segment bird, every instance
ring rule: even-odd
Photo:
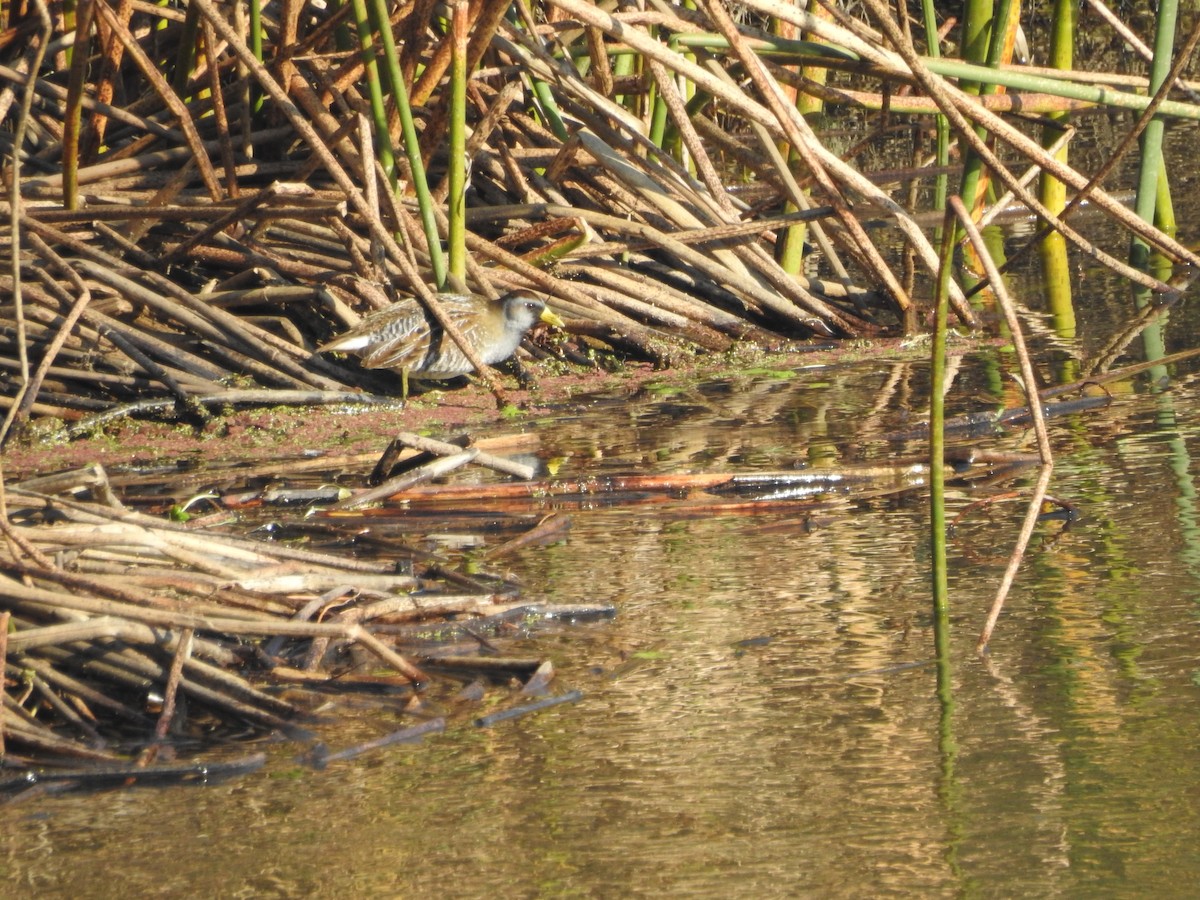
[[[441,380],[471,373],[475,369],[454,341],[416,298],[408,297],[367,315],[351,329],[317,348],[317,352],[349,352],[358,355],[362,367],[400,370],[406,385],[409,375],[418,380]],[[561,328],[563,321],[548,309],[542,300],[529,291],[517,289],[495,300],[460,293],[441,293],[437,298],[443,309],[459,328],[484,364],[491,365],[504,361],[514,354],[524,335],[540,320]]]

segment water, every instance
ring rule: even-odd
[[[929,597],[927,527],[921,497],[837,498],[817,509],[776,507],[765,513],[628,506],[572,509],[570,538],[554,546],[528,549],[505,563],[535,600],[615,603],[614,620],[547,629],[512,649],[554,659],[562,686],[584,690],[584,700],[484,730],[462,723],[416,747],[397,747],[319,772],[299,765],[297,744],[263,743],[271,761],[262,772],[220,785],[61,796],[10,807],[0,834],[0,894],[76,898],[128,896],[292,897],[943,896],[1188,897],[1199,883],[1200,687],[1200,543],[1194,465],[1200,392],[1194,365],[1173,367],[1168,391],[1156,393],[1149,374],[1112,387],[1113,405],[1052,421],[1056,466],[1051,493],[1079,508],[1078,521],[1041,523],[985,658],[973,649],[1024,509],[1016,501],[971,505],[1006,488],[1027,495],[1035,475],[1028,470],[1000,487],[951,490],[951,517],[960,515],[951,549],[952,634],[948,689],[938,694]],[[528,425],[570,472],[782,469],[798,465],[836,467],[921,451],[885,436],[911,427],[929,391],[924,364],[884,359],[792,377],[739,376],[579,404],[566,415]],[[1010,354],[995,347],[963,358],[951,400],[953,414],[1019,403]],[[1128,294],[1090,265],[1079,266],[1080,335],[1067,348],[1085,357],[1099,348],[1128,313]],[[397,705],[345,703],[335,749],[410,723]],[[1199,322],[1187,305],[1172,313],[1167,349],[1192,347]],[[963,439],[970,446],[1030,451],[1032,438],[1020,430]],[[1034,341],[1047,379],[1062,369],[1063,343]],[[1034,270],[1016,292],[1037,299]]]
[[[567,542],[526,551],[508,563],[534,600],[615,602],[620,612],[613,620],[546,630],[522,648],[554,659],[564,685],[585,690],[583,701],[484,730],[460,724],[441,736],[317,772],[296,764],[296,744],[267,744],[271,760],[264,772],[221,785],[66,796],[12,807],[3,833],[5,892],[51,897],[166,896],[913,896],[1187,896],[1200,878],[1196,797],[1200,638],[1196,613],[1198,549],[1190,449],[1196,442],[1196,377],[1181,371],[1169,393],[1153,396],[1137,381],[1108,408],[1053,422],[1057,464],[1052,493],[1079,506],[1079,521],[1042,523],[986,658],[972,650],[1023,509],[1014,502],[967,508],[995,490],[954,491],[952,515],[964,510],[951,550],[953,617],[950,691],[938,699],[927,582],[928,542],[920,498],[842,499],[813,514],[780,506],[761,516],[628,507],[575,510]],[[903,411],[882,406],[872,421],[868,399],[924,380],[922,364],[860,365],[797,380],[736,379],[631,403],[601,403],[543,438],[546,451],[588,470],[772,467],[833,456],[884,458],[884,428],[909,422]],[[347,745],[410,720],[373,702],[340,736]],[[963,364],[960,403],[977,408],[988,389],[988,350]],[[1009,450],[1028,442],[1022,431],[972,441]],[[1007,486],[1029,490],[1032,472]]]

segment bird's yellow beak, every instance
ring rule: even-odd
[[[561,328],[564,327],[564,321],[547,307],[543,309],[539,317],[540,321],[547,323],[549,325]]]

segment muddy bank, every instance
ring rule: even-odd
[[[806,352],[768,353],[748,348],[714,357],[681,359],[664,371],[647,364],[627,364],[617,372],[576,370],[558,375],[546,364],[531,367],[532,384],[521,390],[508,378],[510,407],[500,409],[488,390],[478,383],[432,390],[391,406],[255,408],[229,411],[198,427],[163,421],[126,419],[107,423],[89,436],[69,440],[60,423],[43,421],[7,448],[3,456],[5,478],[10,481],[94,462],[116,464],[177,459],[252,463],[277,458],[292,458],[316,452],[365,453],[380,451],[394,432],[404,430],[438,435],[465,429],[483,432],[500,428],[512,431],[584,404],[633,398],[650,385],[685,387],[707,381],[767,371],[780,378],[804,378],[807,371],[870,361],[916,360],[925,356],[923,345],[891,340],[824,345]],[[970,342],[964,348],[982,347],[986,342]]]

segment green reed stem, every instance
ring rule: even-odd
[[[394,178],[395,160],[387,124],[387,118],[381,81],[374,47],[373,26],[365,0],[352,0],[354,13],[359,39],[360,54],[364,67],[369,101],[376,139],[376,152],[384,170],[390,178]],[[364,166],[368,166],[368,161],[364,160]]]
[[[71,54],[63,137],[63,204],[65,209],[77,209],[79,201],[78,188],[79,148],[82,125],[82,103],[88,64],[89,33],[94,11],[94,0],[86,0],[76,8],[74,48],[78,48],[80,52]],[[27,91],[34,90],[31,81]]]
[[[649,87],[649,100],[652,111],[648,139],[661,149],[666,149],[664,145],[669,133],[669,110],[656,85],[652,83]]]
[[[799,275],[803,269],[805,245],[809,235],[808,223],[800,222],[778,232],[774,253],[775,258],[782,270],[792,275]],[[798,91],[795,101],[798,111],[805,116],[820,114],[824,109],[824,103],[815,93]],[[803,66],[800,71],[805,79],[822,86],[827,82],[828,68],[817,66]],[[785,39],[792,39],[790,35],[799,34],[797,27],[777,17],[771,24],[771,31]],[[815,0],[807,0],[806,6],[810,14],[824,18],[830,18],[831,14]],[[798,162],[799,156],[793,147],[780,148],[787,151],[788,164]],[[800,210],[790,199],[781,210],[786,215]]]
[[[1178,230],[1165,162],[1160,148],[1159,158],[1160,176],[1157,183],[1158,190],[1155,211],[1155,223],[1159,229],[1168,234],[1174,236]]]
[[[614,78],[624,78],[637,73],[638,58],[636,54],[631,52],[624,52],[613,55],[613,70]],[[619,94],[614,96],[614,101],[636,115],[639,113],[638,106],[640,95],[636,94],[629,95]]]
[[[249,7],[249,49],[257,60],[261,62],[263,58],[263,43],[262,0],[250,0]],[[258,112],[264,103],[262,93],[257,83],[251,80],[251,102],[254,112]]]
[[[253,55],[261,62],[263,57],[262,0],[250,0],[249,7],[249,47]]]
[[[934,621],[948,616],[948,584],[947,565],[944,468],[945,446],[944,426],[945,420],[945,390],[949,295],[957,229],[954,214],[948,204],[943,225],[936,296],[935,325],[931,351],[930,378],[930,434],[929,438],[931,569]]]
[[[964,5],[964,57],[971,61],[993,68],[997,59],[997,48],[1002,42],[1004,29],[1002,20],[998,22],[995,5],[989,0],[968,0]],[[963,172],[960,184],[960,195],[968,209],[975,209],[980,181],[983,177],[983,161],[971,148],[965,148]],[[967,93],[982,95],[995,92],[996,87],[993,81],[964,81],[960,86]],[[987,129],[977,126],[975,130],[981,139],[987,139]],[[1002,7],[1008,0],[1002,0]]]
[[[1076,0],[1054,0],[1049,66],[1057,69],[1070,70],[1073,65],[1073,49],[1076,20]],[[1059,214],[1066,206],[1066,184],[1044,172],[1041,177],[1039,191],[1042,202],[1052,213]],[[1048,125],[1043,131],[1042,146],[1049,148],[1058,141],[1063,131]],[[1071,118],[1068,112],[1047,113],[1046,120],[1053,122],[1067,122]],[[1056,153],[1056,158],[1066,165],[1070,154],[1065,143]]]
[[[382,24],[380,28],[392,97],[400,121],[405,153],[425,237],[435,284],[440,288],[446,283],[447,265],[436,220],[433,198],[430,191],[406,84],[400,70],[399,59],[391,29],[386,0],[373,0],[375,19]],[[392,165],[384,165],[394,185],[394,156],[386,116],[382,120],[383,135]],[[356,20],[360,21],[359,8],[365,5],[364,0],[353,0]],[[380,121],[376,119],[376,133],[380,134]],[[361,37],[362,28],[360,24],[359,31]]]
[[[176,94],[183,96],[187,89],[191,74],[195,65],[195,54],[200,27],[199,11],[190,4],[186,11],[183,25],[180,31],[175,64],[171,85]]]
[[[994,14],[994,3],[990,0],[964,0],[962,7],[962,35],[961,58],[983,65],[987,57]],[[981,82],[964,81],[960,86],[967,93],[979,93]]]
[[[936,59],[941,57],[939,38],[937,31],[937,17],[933,0],[922,0],[922,15],[924,22],[928,58]],[[939,114],[935,117],[936,139],[936,164],[941,170],[949,166],[950,129],[949,123],[945,115]],[[935,188],[934,209],[945,209],[948,186],[948,175],[943,171],[936,178]]]
[[[465,123],[467,95],[468,9],[466,0],[454,0],[451,9],[452,47],[449,102],[448,195],[448,230],[449,282],[456,290],[466,290],[466,259],[465,197],[466,175],[466,127]]]
[[[918,57],[931,72],[949,78],[958,79],[962,88],[971,81],[999,85],[1025,92],[1042,93],[1102,106],[1139,111],[1146,109],[1150,102],[1150,96],[1109,87],[1085,84],[1041,74],[1031,74],[1018,67],[990,68],[986,65],[945,58]],[[781,62],[796,60],[825,61],[827,65],[840,68],[858,59],[852,53],[832,46],[779,39],[766,40],[745,38],[745,44],[760,54]],[[1158,110],[1163,116],[1200,121],[1200,105],[1168,100],[1161,103]],[[677,35],[672,40],[682,46],[703,47],[712,50],[728,50],[728,44],[719,35]]]
[[[1162,153],[1162,141],[1165,125],[1163,118],[1156,115],[1147,125],[1141,136],[1141,161],[1134,210],[1142,220],[1149,223],[1154,221],[1159,191],[1159,181],[1167,179]],[[1170,71],[1178,9],[1177,0],[1162,0],[1159,6],[1153,56],[1149,74],[1149,92],[1152,96],[1163,84]],[[1131,264],[1139,268],[1148,267],[1150,256],[1150,245],[1141,238],[1133,237],[1130,255]]]
[[[390,23],[390,17],[386,0],[372,0],[370,11],[373,27],[378,33],[382,51],[380,55],[384,66],[382,84],[386,91],[391,94],[394,104],[396,100],[397,85],[403,85],[400,60],[398,51]],[[389,128],[387,148],[394,153],[394,146],[391,142]],[[384,167],[393,177],[393,187],[395,182],[394,168]]]

